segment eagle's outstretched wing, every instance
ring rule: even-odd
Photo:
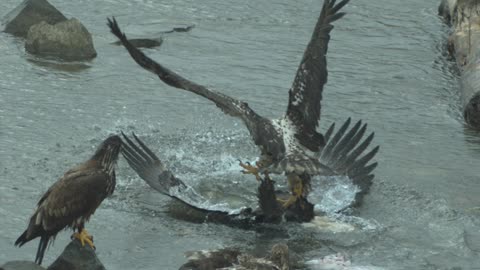
[[[168,196],[173,199],[178,203],[177,207],[186,213],[180,217],[195,222],[202,222],[206,221],[214,223],[226,224],[230,226],[238,227],[246,229],[250,228],[255,223],[249,208],[239,214],[232,214],[226,211],[223,211],[204,208],[206,199],[195,192],[192,188],[187,186],[183,181],[175,177],[172,173],[146,145],[134,134],[132,134],[136,142],[134,142],[122,133],[124,140],[122,151],[123,155],[131,167],[144,180],[153,188],[163,194]]]
[[[122,154],[125,158],[130,166],[136,171],[139,176],[143,179],[154,189],[167,196],[171,196],[171,189],[176,187],[182,191],[188,187],[183,183],[184,182],[173,175],[173,174],[159,159],[134,133],[133,136],[139,146],[129,139],[126,135],[122,133],[124,141],[122,150]]]
[[[375,147],[369,151],[366,150],[370,145],[374,137],[373,132],[365,138],[364,137],[367,128],[367,124],[362,124],[361,120],[348,130],[351,122],[349,117],[332,137],[335,127],[335,122],[331,125],[325,134],[326,145],[323,149],[320,156],[320,161],[334,171],[336,175],[345,175],[349,177],[355,185],[359,186],[360,190],[356,195],[354,204],[359,204],[364,196],[369,190],[374,178],[373,170],[377,167],[378,163],[374,162],[369,164],[378,152],[379,146]]]
[[[120,29],[115,19],[116,18],[108,19],[108,25],[115,36],[117,36],[123,45],[128,51],[133,59],[143,68],[155,74],[165,83],[173,87],[189,91],[206,98],[210,100],[225,113],[232,116],[238,117],[245,121],[250,121],[250,118],[256,116],[256,113],[250,109],[247,103],[234,99],[221,93],[210,90],[203,86],[188,80],[161,65],[147,56],[128,41],[126,36]]]
[[[343,17],[346,14],[338,11],[350,1],[344,0],[335,5],[335,0],[325,0],[321,12],[310,41],[305,51],[302,59],[297,71],[293,84],[289,91],[289,101],[286,114],[299,129],[296,136],[299,138],[303,145],[313,151],[319,151],[325,142],[320,134],[316,132],[316,128],[320,119],[321,103],[323,88],[327,81],[327,64],[326,57],[330,35],[330,31],[334,28],[331,23]]]

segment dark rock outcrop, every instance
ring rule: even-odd
[[[43,21],[49,24],[55,24],[67,20],[66,17],[46,0],[24,0],[22,3],[4,17],[4,22],[5,26],[4,31],[13,35],[21,37],[26,37],[30,27]]]
[[[44,270],[46,269],[42,267],[33,262],[27,261],[10,261],[5,264],[1,266],[0,265],[0,270]]]
[[[83,248],[79,242],[80,241],[75,240],[70,242],[59,257],[49,266],[47,270],[105,270],[105,268],[96,255],[94,250],[90,246],[86,245]]]
[[[90,246],[86,245],[83,248],[78,240],[72,240],[67,246],[62,253],[47,269],[48,270],[105,270],[105,268],[96,255],[94,250]],[[10,261],[0,267],[0,270],[44,270],[46,269],[42,267],[33,262],[27,261]]]
[[[453,30],[448,40],[448,50],[455,59],[457,66],[460,71],[461,75],[460,81],[461,85],[461,94],[463,106],[463,111],[465,122],[470,126],[476,129],[480,129],[480,92],[479,88],[480,82],[480,5],[478,1],[472,0],[443,0],[439,7],[439,15],[443,17],[448,24],[452,26]]]
[[[73,18],[66,21],[51,25],[45,22],[40,23],[32,26],[28,32],[25,48],[28,52],[36,55],[54,57],[69,61],[77,61],[86,60],[94,58],[97,54],[94,48],[91,35],[85,27],[76,19]]]

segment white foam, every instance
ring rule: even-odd
[[[313,259],[306,262],[310,269],[315,270],[382,270],[386,268],[382,268],[373,266],[352,265],[351,261],[345,255],[341,253],[334,254],[328,255],[318,259]]]

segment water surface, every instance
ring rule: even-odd
[[[226,196],[232,205],[254,201],[255,179],[238,173],[237,159],[253,160],[258,154],[241,122],[224,115],[211,103],[190,93],[170,88],[137,66],[123,48],[111,45],[115,39],[105,24],[107,16],[115,16],[129,37],[156,37],[159,32],[179,26],[196,24],[192,32],[167,35],[161,48],[144,50],[149,55],[192,80],[246,101],[258,112],[266,116],[281,116],[285,111],[289,88],[321,7],[320,0],[292,1],[195,1],[191,0],[171,1],[124,0],[110,1],[50,1],[67,16],[78,18],[92,33],[98,58],[80,65],[61,66],[42,61],[25,53],[22,40],[0,33],[0,260],[34,259],[37,241],[19,249],[12,245],[24,228],[36,202],[44,191],[69,167],[89,157],[100,142],[111,133],[136,131],[181,178],[210,192],[212,198]],[[465,130],[461,119],[457,78],[444,56],[442,47],[448,31],[436,15],[438,1],[381,1],[354,0],[346,8],[347,16],[335,24],[328,55],[329,82],[325,89],[321,125],[323,131],[332,121],[342,121],[350,116],[368,121],[370,130],[375,131],[375,143],[380,144],[375,184],[357,216],[378,225],[377,229],[360,235],[325,235],[293,225],[282,235],[238,230],[219,225],[188,223],[174,219],[166,213],[168,200],[151,189],[130,170],[124,160],[119,163],[117,190],[112,198],[104,202],[86,227],[95,237],[99,256],[108,269],[176,269],[184,262],[183,251],[236,245],[258,250],[280,241],[287,241],[292,249],[307,259],[314,259],[337,251],[349,255],[353,263],[399,269],[479,269],[480,212],[467,210],[480,205],[479,135]],[[61,251],[68,240],[69,233],[61,233],[46,255],[45,263],[49,264]],[[0,3],[1,17],[15,7],[20,1],[4,0]]]

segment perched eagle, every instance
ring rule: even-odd
[[[162,81],[171,86],[189,91],[209,99],[226,114],[240,118],[247,127],[254,142],[260,149],[261,155],[255,166],[239,163],[244,169],[243,173],[252,173],[260,180],[259,173],[267,173],[286,174],[293,195],[284,205],[289,206],[299,198],[306,197],[310,189],[310,180],[312,175],[332,175],[341,174],[332,168],[322,163],[319,157],[325,145],[325,137],[317,131],[320,115],[323,87],[327,81],[327,69],[326,56],[330,33],[333,28],[331,23],[341,18],[345,14],[338,11],[350,1],[344,0],[335,5],[335,0],[325,0],[311,39],[307,47],[298,69],[292,86],[289,91],[289,100],[286,113],[282,118],[272,120],[262,117],[250,108],[248,104],[207,88],[186,79],[148,57],[130,43],[125,35],[120,29],[115,19],[108,19],[108,24],[113,34],[117,36],[135,61],[145,69],[159,76]]]
[[[27,228],[20,237],[16,240],[15,245],[20,246],[40,236],[40,240],[35,260],[36,263],[41,264],[45,251],[50,240],[53,240],[58,232],[66,228],[78,229],[78,233],[74,233],[72,237],[80,240],[82,245],[88,244],[94,249],[93,237],[89,235],[84,226],[94,212],[105,198],[113,193],[115,186],[115,172],[114,168],[121,148],[122,142],[119,136],[114,135],[104,140],[95,153],[90,159],[66,172],[57,182],[53,184],[41,198],[38,203],[35,211],[31,217]]]

